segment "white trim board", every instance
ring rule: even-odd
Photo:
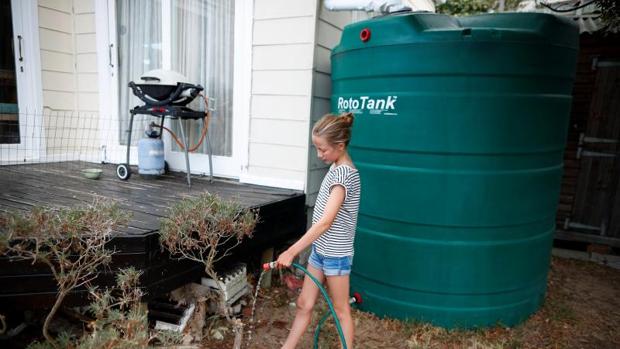
[[[303,191],[305,185],[304,181],[292,180],[288,180],[276,178],[271,178],[259,176],[251,175],[244,175],[240,178],[240,182],[250,184],[272,187],[290,189]]]

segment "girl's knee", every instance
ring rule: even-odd
[[[300,296],[297,300],[296,305],[298,311],[306,313],[311,313],[313,309],[315,301],[311,299],[308,299],[304,297]]]

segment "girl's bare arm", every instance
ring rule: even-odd
[[[312,225],[310,229],[293,245],[279,256],[277,261],[279,265],[287,267],[291,265],[293,258],[310,245],[314,241],[330,228],[337,214],[345,199],[345,191],[344,187],[340,185],[336,185],[332,189],[322,216],[318,222]]]

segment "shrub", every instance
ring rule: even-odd
[[[58,296],[46,318],[43,327],[43,335],[52,346],[59,347],[48,331],[51,321],[65,298],[72,290],[87,285],[96,278],[100,268],[110,262],[113,252],[106,247],[115,228],[128,221],[129,216],[121,210],[116,203],[97,199],[90,205],[66,209],[34,208],[28,212],[13,212],[0,214],[0,255],[6,255],[11,260],[30,260],[34,263],[43,263],[49,267],[58,287]]]

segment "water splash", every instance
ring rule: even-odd
[[[258,296],[258,292],[259,292],[262,279],[266,272],[265,270],[262,270],[257,282],[252,305],[251,315],[249,323],[248,336],[248,341],[247,339],[248,346],[251,342],[252,334],[252,332],[254,328],[254,319],[255,313],[256,303]]]

